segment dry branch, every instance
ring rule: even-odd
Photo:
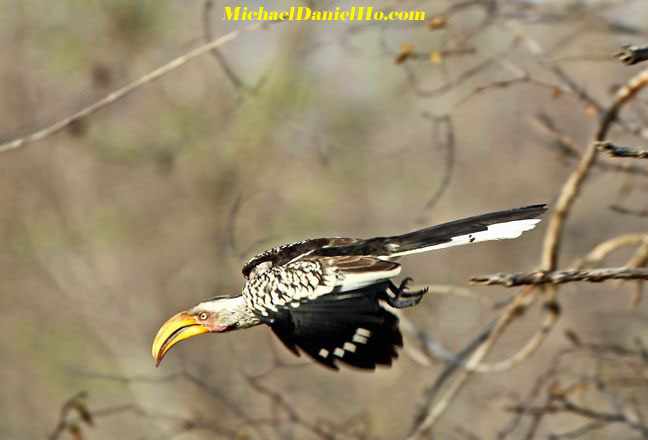
[[[253,32],[265,27],[272,22],[261,22],[233,31],[194,49],[176,58],[164,65],[142,76],[128,84],[112,92],[106,96],[73,114],[58,121],[45,128],[39,130],[22,137],[0,144],[0,153],[21,147],[29,143],[41,140],[64,129],[69,126],[107,106],[119,100],[139,88],[158,79],[186,63],[247,33]]]
[[[636,269],[622,267],[618,268],[588,269],[587,270],[545,271],[539,271],[524,273],[502,273],[490,275],[485,275],[473,277],[470,281],[474,284],[489,285],[502,285],[509,287],[528,285],[553,284],[563,284],[563,283],[584,281],[591,282],[600,282],[612,279],[629,279],[644,280],[648,279],[648,269]]]
[[[336,440],[336,434],[327,431],[324,427],[317,423],[309,421],[302,417],[297,409],[291,404],[290,400],[285,398],[284,393],[281,393],[273,391],[261,384],[260,381],[253,377],[246,376],[247,381],[252,388],[259,393],[268,397],[276,408],[281,409],[286,413],[288,420],[298,426],[302,427],[316,436],[324,440]]]
[[[445,151],[446,158],[442,177],[439,186],[433,195],[426,203],[419,217],[419,223],[426,222],[425,214],[439,201],[449,186],[455,161],[455,133],[452,119],[450,115],[444,115],[439,117],[427,116],[432,121],[433,129],[433,142],[437,145],[439,149]]]
[[[546,414],[550,414],[562,412],[570,412],[588,418],[605,422],[622,422],[627,423],[627,418],[623,414],[615,413],[606,413],[592,410],[588,408],[575,404],[560,395],[557,399],[559,403],[540,407],[530,407],[522,405],[516,405],[505,408],[509,411],[515,413],[525,413],[529,415]],[[648,427],[635,424],[630,425],[643,432],[648,433]]]
[[[638,431],[644,436],[644,438],[648,437],[648,426],[644,425],[640,422],[620,411],[615,413],[596,411],[591,409],[574,403],[564,395],[553,396],[552,401],[541,407],[533,407],[521,405],[513,405],[506,410],[516,413],[523,413],[529,415],[539,415],[552,414],[566,412],[574,414],[596,421],[606,423],[624,423],[629,427]]]
[[[644,61],[648,60],[648,46],[644,47],[640,47],[632,45],[623,45],[621,51],[614,56],[624,63],[628,65],[633,65],[638,63]]]
[[[493,330],[483,343],[475,350],[466,363],[465,368],[447,388],[442,396],[435,402],[430,398],[420,416],[416,419],[408,439],[413,440],[425,437],[442,415],[470,377],[474,368],[481,363],[493,347],[499,337],[533,298],[534,286],[528,286],[518,293],[513,301],[500,316]],[[582,155],[579,164],[563,185],[546,233],[543,247],[541,267],[546,271],[553,271],[557,264],[564,224],[585,180],[596,160],[597,151],[593,141]],[[603,140],[622,107],[636,95],[648,82],[648,69],[639,73],[618,91],[611,106],[604,112],[593,136],[594,140]],[[558,319],[550,319],[556,316],[557,305],[555,301],[556,286],[548,283],[543,300],[548,304],[554,304],[556,307],[546,307],[547,317],[539,335],[535,335],[527,345],[531,349],[525,350],[523,358],[529,357],[542,343]]]
[[[535,116],[525,115],[524,119],[535,129],[548,138],[562,156],[568,159],[577,159],[581,156],[582,152],[581,148],[576,141],[556,128],[552,120],[546,115],[541,113]],[[648,176],[648,168],[636,165],[634,162],[618,161],[611,162],[603,161],[593,164],[598,168],[604,171],[624,172],[627,173]]]
[[[85,405],[84,400],[87,396],[86,392],[82,391],[77,393],[66,401],[61,408],[59,420],[53,432],[48,437],[49,440],[56,440],[63,434],[67,432],[75,436],[80,436],[80,429],[78,420],[71,421],[71,413],[76,412],[81,420],[88,425],[93,425],[93,418],[90,412]]]
[[[216,47],[215,47],[210,50],[210,52],[232,84],[235,89],[239,90],[245,86],[237,74],[228,62],[224,54]],[[213,0],[205,0],[203,7],[203,26],[206,42],[213,40],[211,13],[213,6]]]
[[[636,251],[630,260],[626,263],[627,267],[633,268],[637,268],[644,267],[648,262],[648,240],[646,240]],[[630,308],[632,309],[637,307],[640,302],[642,297],[643,287],[643,280],[638,280],[635,284],[631,297],[630,302]]]
[[[611,205],[610,208],[611,210],[620,214],[635,216],[640,217],[648,217],[648,209],[632,209],[628,208],[618,205]]]
[[[414,423],[408,440],[425,438],[431,429],[447,409],[452,401],[472,374],[472,370],[476,368],[486,356],[514,318],[533,300],[533,287],[527,287],[522,290],[500,316],[493,329],[486,338],[475,350],[466,362],[464,368],[459,375],[447,388],[444,394],[435,402],[434,396],[429,397]]]
[[[550,220],[545,237],[541,267],[545,270],[554,270],[557,264],[559,249],[562,237],[564,223],[578,194],[596,159],[597,150],[593,141],[582,156],[580,163],[564,184]],[[594,135],[594,141],[602,141],[606,136],[620,109],[638,93],[648,82],[648,70],[643,70],[618,91],[612,104],[603,115]]]
[[[648,159],[648,150],[644,150],[639,148],[633,147],[626,147],[618,146],[608,141],[603,141],[599,142],[595,142],[596,147],[598,151],[605,152],[611,157],[625,157],[641,159]]]
[[[583,436],[592,430],[604,428],[613,423],[625,424],[628,428],[639,431],[645,436],[648,428],[643,421],[644,417],[635,405],[636,400],[612,394],[609,386],[619,386],[619,380],[632,382],[636,374],[641,374],[642,369],[646,367],[646,352],[644,347],[635,348],[614,344],[605,344],[584,342],[570,329],[566,334],[573,346],[560,351],[550,361],[549,369],[537,378],[536,382],[526,397],[522,399],[513,396],[516,403],[505,408],[514,414],[512,420],[498,435],[498,440],[503,440],[510,437],[531,439],[536,437],[542,420],[556,413],[569,413],[590,419],[590,423],[601,423],[597,427],[585,425],[575,430],[557,434],[549,434],[548,439],[577,438]],[[584,355],[595,357],[597,365],[592,374],[579,370],[575,375],[567,358]],[[613,412],[602,412],[600,404],[592,404],[595,399],[607,404]],[[527,418],[527,431],[514,436],[516,430],[523,427],[521,418]],[[608,367],[615,369],[615,374],[611,376],[604,374]],[[586,395],[585,399],[578,398],[581,394]],[[573,403],[577,398],[579,403]],[[622,368],[626,364],[628,369]]]
[[[582,258],[576,261],[571,267],[571,269],[581,269],[586,266],[601,262],[611,253],[621,248],[638,245],[648,242],[648,234],[634,233],[632,234],[624,234],[602,242],[597,245]]]

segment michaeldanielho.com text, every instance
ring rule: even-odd
[[[346,10],[341,10],[339,6],[332,10],[312,10],[308,7],[293,7],[283,10],[266,10],[263,6],[256,10],[249,10],[248,7],[225,7],[223,20],[230,21],[303,21],[307,20],[314,21],[421,21],[425,20],[425,11],[386,11],[376,10],[372,7],[352,7]]]

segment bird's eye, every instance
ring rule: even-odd
[[[199,319],[201,320],[205,320],[209,317],[208,313],[204,312],[203,312],[199,314]]]

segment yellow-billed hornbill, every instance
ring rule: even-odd
[[[533,228],[540,220],[536,218],[546,210],[545,205],[534,205],[516,209],[491,213],[459,220],[396,236],[366,239],[336,238],[309,239],[277,247],[255,256],[244,265],[243,272],[246,282],[241,295],[234,297],[214,297],[172,317],[162,326],[155,337],[152,352],[157,366],[171,347],[180,341],[196,335],[211,332],[219,333],[264,324],[268,325],[288,349],[299,356],[299,348],[322,365],[338,370],[336,360],[360,368],[373,369],[377,365],[390,365],[397,356],[396,348],[403,345],[397,317],[381,306],[380,300],[395,308],[403,308],[417,304],[427,290],[411,291],[406,289],[409,277],[397,286],[390,281],[400,273],[401,267],[397,260],[405,255],[490,240],[512,239]]]

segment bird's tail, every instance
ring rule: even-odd
[[[537,217],[546,211],[545,205],[541,204],[503,211],[490,213],[450,222],[401,235],[383,238],[383,243],[389,251],[389,256],[399,256],[490,240],[512,239],[520,236],[524,232],[532,229],[541,221]]]

